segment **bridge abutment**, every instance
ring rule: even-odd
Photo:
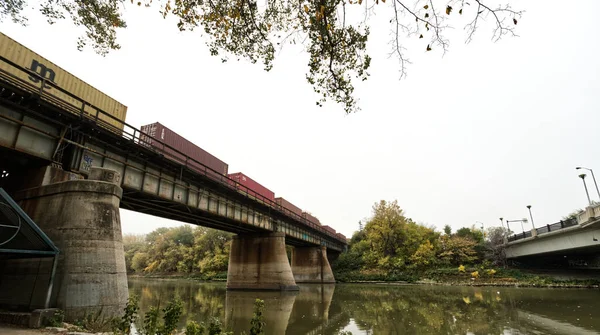
[[[291,265],[294,278],[297,283],[335,283],[335,279],[327,257],[327,250],[325,246],[316,246],[312,247],[295,247],[292,253],[292,258]]]
[[[285,246],[285,233],[279,232],[274,233],[254,234],[240,234],[233,237],[229,260],[227,280],[227,290],[298,290],[290,265],[287,258]]]
[[[21,207],[48,236],[60,250],[54,288],[51,300],[53,305],[65,311],[65,318],[70,321],[99,312],[105,316],[114,316],[121,313],[128,296],[128,289],[121,231],[119,208],[122,190],[119,186],[120,178],[118,173],[105,169],[93,169],[88,180],[70,180],[48,184],[18,192],[17,198]]]

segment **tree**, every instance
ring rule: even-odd
[[[428,239],[422,244],[420,245],[413,255],[409,256],[413,266],[417,268],[423,268],[432,265],[436,260],[434,246]]]
[[[450,225],[445,225],[444,228],[444,233],[447,235],[451,235],[452,233],[452,229]]]
[[[440,237],[439,246],[440,244],[440,249],[438,253],[438,257],[447,264],[454,265],[469,264],[477,259],[477,253],[475,249],[476,244],[471,238],[455,235],[451,236],[445,235]]]
[[[148,256],[145,252],[140,252],[133,255],[131,262],[131,268],[136,272],[140,273],[144,271],[144,270],[148,265]]]
[[[495,265],[502,266],[506,266],[505,243],[505,236],[508,236],[508,231],[503,227],[489,227],[487,235],[488,239],[485,243],[485,257],[491,261]]]
[[[383,200],[373,206],[373,217],[367,223],[364,229],[366,236],[370,243],[373,250],[378,252],[383,256],[395,256],[398,252],[398,248],[406,241],[406,236],[404,228],[408,221],[404,214],[403,210],[399,206],[397,201],[389,202]]]
[[[562,220],[569,220],[577,218],[580,214],[584,212],[584,210],[582,209],[578,209],[574,210],[570,213],[567,215],[562,217]]]
[[[75,25],[84,29],[86,33],[76,41],[79,50],[90,44],[98,54],[105,55],[110,51],[121,48],[117,41],[117,30],[128,27],[123,18],[124,11],[136,5],[156,9],[164,18],[171,14],[178,19],[177,28],[182,31],[202,27],[210,53],[226,62],[230,56],[247,59],[254,63],[261,61],[268,72],[272,68],[276,51],[286,44],[303,44],[308,54],[308,71],[306,78],[319,98],[317,105],[321,106],[328,100],[343,104],[347,113],[360,110],[354,94],[354,80],[364,81],[368,78],[371,58],[365,50],[370,32],[369,23],[376,11],[389,10],[385,20],[389,20],[393,33],[390,42],[390,53],[399,58],[400,78],[406,76],[406,65],[409,61],[403,44],[409,37],[419,41],[424,52],[438,48],[445,53],[450,42],[444,35],[453,20],[459,23],[459,17],[464,17],[467,44],[472,40],[477,30],[490,18],[493,39],[498,40],[506,35],[515,36],[515,29],[523,11],[514,10],[507,4],[492,7],[487,0],[392,0],[388,1],[344,0],[300,0],[294,1],[270,0],[260,4],[255,0],[214,0],[208,1],[186,0],[131,0],[131,6],[124,0],[42,0],[38,7],[51,24],[61,19],[69,18]],[[0,20],[8,18],[25,25],[28,19],[22,14],[28,0],[5,0],[0,3]]]
[[[471,228],[465,227],[458,229],[456,233],[457,236],[468,238],[477,243],[481,243],[485,240],[484,239],[483,231],[476,229],[473,225]]]

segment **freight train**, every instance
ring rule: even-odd
[[[192,169],[200,173],[215,173],[215,171],[224,176],[228,176],[228,183],[239,191],[251,197],[266,199],[272,204],[282,210],[286,210],[296,215],[313,224],[321,226],[329,233],[341,239],[346,240],[346,237],[340,233],[336,233],[335,229],[328,226],[322,226],[320,221],[310,213],[304,211],[287,200],[281,197],[275,197],[275,193],[266,187],[262,185],[242,172],[228,173],[228,164],[214,156],[177,133],[158,122],[141,126],[140,144],[154,149],[160,152],[166,157],[182,164],[186,164]],[[191,161],[185,157],[193,158],[196,161]],[[206,169],[202,166],[208,166],[211,169]],[[248,193],[248,189],[252,191]]]
[[[62,106],[66,111],[94,119],[108,129],[121,135],[124,129],[127,107],[80,79],[4,34],[0,32],[0,76],[4,80],[16,83],[33,92],[40,93],[42,99]],[[228,164],[161,124],[158,122],[142,126],[138,143],[159,152],[170,159],[203,174],[227,176],[227,182],[233,187],[251,197],[267,199],[271,205],[294,214],[312,224],[321,226],[320,220],[281,197],[275,197],[275,193],[241,172],[229,173]],[[341,239],[345,239],[344,235],[327,226],[322,226],[325,231]]]
[[[14,83],[24,89],[40,93],[42,99],[54,104],[59,104],[64,110],[78,114],[82,112],[84,116],[97,119],[114,131],[123,130],[127,111],[127,107],[70,73],[2,33],[0,33],[0,55],[2,59],[0,63],[0,76],[5,80]]]

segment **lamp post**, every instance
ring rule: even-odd
[[[590,207],[592,204],[587,187],[585,180],[586,174],[581,174],[578,176],[582,179],[584,186],[585,190],[588,200]]]
[[[534,222],[532,217],[531,208],[532,206],[530,205],[525,206],[528,208],[531,220],[532,226],[533,229],[535,230]]]
[[[583,169],[587,170],[591,172],[592,176],[595,186],[597,193],[600,199],[600,191],[597,184],[595,177],[595,176],[592,169],[584,167],[576,167],[577,170],[582,169]]]
[[[484,226],[483,222],[477,221],[474,222],[477,223],[481,224],[481,229],[483,238],[485,241],[486,236],[485,229],[484,231]]]
[[[523,223],[529,221],[525,218],[518,220],[508,220],[506,221],[508,226],[509,221],[510,222],[520,222],[521,224],[522,230],[524,233],[524,228]]]
[[[509,234],[510,234],[510,230],[508,228],[504,231],[503,235],[503,238],[506,240],[507,239]],[[504,230],[504,224],[503,219],[502,217],[498,218],[500,219],[502,228]],[[508,227],[508,223],[507,221],[507,225]]]
[[[509,220],[506,220],[507,228],[507,234],[510,234]],[[500,218],[500,219],[502,223],[503,218]]]

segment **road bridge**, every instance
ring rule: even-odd
[[[55,243],[60,252],[53,303],[66,312],[69,319],[98,308],[108,313],[118,313],[126,301],[127,289],[120,225],[119,208],[236,233],[231,250],[227,284],[229,289],[298,290],[296,282],[312,282],[325,283],[334,281],[326,254],[344,251],[347,241],[241,185],[235,187],[232,180],[158,140],[162,147],[177,152],[182,159],[178,161],[166,158],[160,151],[146,145],[139,129],[119,120],[43,77],[0,57],[0,62],[37,79],[28,81],[2,70],[0,77],[0,184]],[[36,275],[32,264],[22,261],[2,264],[4,271],[0,283],[13,273],[13,279]],[[291,267],[286,257],[285,244],[293,245],[295,249]],[[61,100],[48,90],[61,91],[66,98]],[[32,302],[29,308],[38,306]]]
[[[600,205],[589,206],[575,218],[536,228],[530,231],[508,237],[506,244],[506,257],[514,263],[520,263],[541,266],[546,266],[580,269],[600,269]]]

